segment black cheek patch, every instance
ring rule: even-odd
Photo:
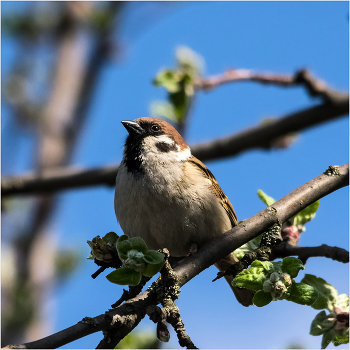
[[[174,151],[176,150],[176,146],[173,142],[173,144],[171,144],[164,142],[160,142],[156,143],[156,146],[159,151],[164,152]]]

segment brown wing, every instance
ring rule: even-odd
[[[229,200],[221,188],[216,179],[209,169],[199,160],[196,157],[192,156],[186,161],[190,162],[196,166],[211,180],[212,184],[212,188],[215,194],[221,201],[222,205],[230,219],[232,226],[232,227],[236,226],[238,222],[236,214]]]

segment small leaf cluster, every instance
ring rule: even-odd
[[[311,305],[317,300],[318,292],[316,288],[304,283],[298,283],[294,281],[300,270],[306,269],[299,259],[292,257],[286,257],[281,261],[277,262],[261,261],[257,260],[252,263],[250,268],[243,271],[236,276],[232,283],[234,286],[248,289],[255,291],[254,300],[254,304],[259,307],[265,306],[272,301],[285,299],[303,305]]]
[[[331,312],[328,315],[324,310],[317,314],[311,325],[310,334],[316,336],[323,335],[321,347],[325,349],[331,341],[335,346],[348,343],[349,341],[349,297],[345,294],[338,295],[337,290],[323,279],[307,273],[300,283],[294,281],[300,270],[306,269],[299,259],[292,257],[287,257],[278,262],[261,261],[257,260],[252,263],[251,267],[238,274],[233,280],[232,284],[237,287],[249,289],[256,292],[253,299],[256,306],[261,307],[266,305],[273,301],[285,299],[303,305],[308,305],[317,310],[327,309]]]
[[[122,262],[122,267],[112,272],[106,276],[109,281],[121,285],[129,285],[134,286],[139,284],[142,276],[151,277],[160,271],[164,264],[164,254],[154,250],[148,250],[147,246],[143,239],[139,237],[127,238],[129,237],[123,234],[116,242],[116,247],[119,257]]]
[[[151,107],[153,115],[160,117],[165,117],[177,123],[181,123],[183,122],[190,107],[195,90],[194,86],[196,79],[200,76],[203,65],[203,60],[200,56],[190,49],[186,47],[179,47],[176,52],[176,69],[164,69],[158,72],[157,76],[153,80],[153,85],[164,87],[167,91],[167,102],[154,102]]]
[[[91,249],[91,254],[87,259],[102,261],[108,264],[113,262],[113,257],[116,251],[116,243],[119,237],[115,232],[108,232],[102,239],[99,235],[93,238],[92,241],[87,241],[87,242]]]
[[[302,281],[303,282],[318,289],[319,295],[315,303],[310,306],[317,310],[326,309],[331,312],[328,315],[324,310],[317,314],[311,325],[310,334],[316,336],[323,335],[321,344],[321,348],[324,349],[332,342],[336,346],[348,343],[349,341],[349,296],[345,294],[338,295],[337,290],[330,284],[324,280],[313,275],[306,274]]]

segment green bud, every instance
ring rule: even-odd
[[[134,249],[132,249],[128,251],[126,260],[122,260],[124,266],[128,268],[132,269],[138,272],[142,272],[146,269],[146,264],[144,260],[143,261],[144,254]]]

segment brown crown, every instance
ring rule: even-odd
[[[180,151],[182,151],[189,147],[186,143],[182,137],[178,132],[172,125],[165,121],[161,119],[153,117],[144,117],[133,120],[140,125],[145,124],[158,124],[166,135],[173,137],[176,143],[176,144],[180,146]]]

